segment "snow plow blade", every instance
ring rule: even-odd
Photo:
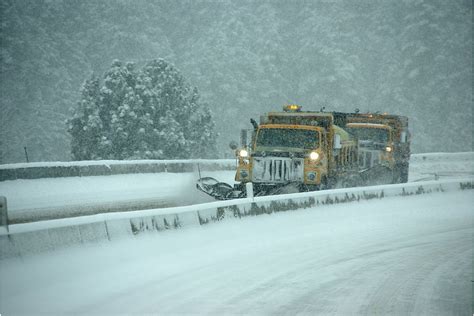
[[[210,177],[203,177],[198,180],[196,185],[197,189],[205,193],[218,200],[227,200],[232,199],[241,198],[245,197],[245,192],[239,190],[235,190],[232,186],[224,182],[220,182],[214,178]]]

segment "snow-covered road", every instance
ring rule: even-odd
[[[344,314],[417,315],[468,315],[472,314],[473,246],[473,190],[364,201],[342,205],[329,205],[300,211],[224,221],[223,223],[141,236],[133,239],[80,247],[18,259],[0,261],[0,311],[1,315],[28,314],[140,314],[206,314],[221,315],[244,314],[289,315]]]

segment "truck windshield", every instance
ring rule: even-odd
[[[263,128],[259,130],[257,137],[256,144],[257,147],[284,147],[295,148],[312,149],[318,146],[319,142],[319,133],[315,130],[301,129],[279,128]]]
[[[384,144],[388,143],[389,139],[389,137],[388,130],[380,128],[347,128],[348,132],[360,141],[368,141],[376,143],[384,143]]]

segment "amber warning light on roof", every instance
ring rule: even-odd
[[[300,112],[302,108],[301,106],[295,104],[291,104],[289,105],[285,105],[283,108],[284,111],[287,112]]]

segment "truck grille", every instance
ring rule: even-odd
[[[304,165],[304,160],[297,158],[254,157],[253,162],[252,179],[254,182],[258,182],[281,183],[293,181],[303,181]]]
[[[368,169],[373,167],[379,164],[380,162],[380,150],[371,150],[359,148],[359,166],[363,169]]]

